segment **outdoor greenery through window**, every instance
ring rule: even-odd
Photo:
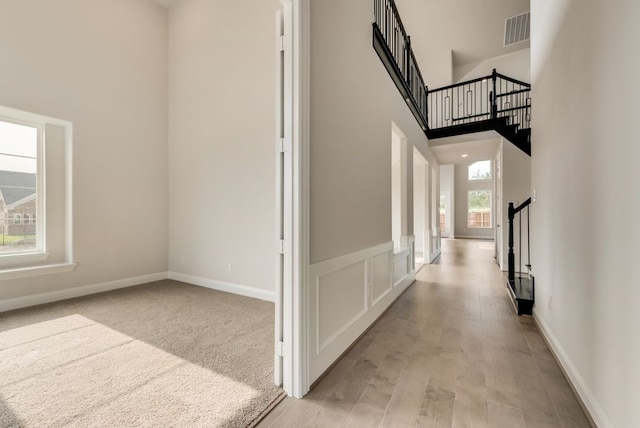
[[[468,193],[468,228],[492,228],[491,213],[491,190],[470,190]]]
[[[38,207],[37,188],[39,128],[35,126],[15,123],[0,119],[0,254],[8,254],[37,250],[36,227],[36,218],[39,218],[37,211]]]
[[[468,166],[468,181],[485,180],[489,180],[492,178],[491,163],[490,160],[476,162]]]

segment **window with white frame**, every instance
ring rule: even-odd
[[[468,228],[492,228],[491,208],[492,190],[470,190],[468,193]]]
[[[492,172],[491,163],[490,159],[485,161],[479,161],[469,165],[468,170],[468,180],[471,181],[492,180]]]
[[[54,272],[63,272],[73,270],[72,233],[71,173],[72,123],[62,120],[0,106],[0,280],[26,277]]]
[[[31,223],[31,218],[27,212],[40,210],[42,198],[38,191],[38,185],[40,170],[39,153],[41,152],[42,126],[39,124],[2,118],[0,122],[0,196],[3,202],[0,207],[4,212],[3,218],[8,219],[13,212],[13,222],[5,221],[0,231],[0,254],[4,255],[28,252],[43,251],[42,244],[42,236]]]

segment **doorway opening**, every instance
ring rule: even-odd
[[[429,163],[414,146],[413,153],[413,223],[415,251],[415,256],[414,263],[416,272],[420,269],[428,262],[430,253],[429,224],[429,208],[428,204],[429,200],[428,194],[429,190]]]

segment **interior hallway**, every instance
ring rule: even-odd
[[[589,427],[589,423],[531,317],[517,317],[508,297],[504,277],[495,263],[493,241],[444,239],[442,257],[434,264],[425,266],[417,275],[417,280],[391,307],[387,312],[330,371],[303,400],[287,398],[260,423],[258,427],[377,427],[409,427],[414,426],[443,427]]]

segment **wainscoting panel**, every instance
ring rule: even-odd
[[[406,267],[411,251],[407,250],[402,263],[398,263],[399,273],[394,273],[395,266],[392,242],[314,264],[309,267],[307,313],[307,350],[310,384],[319,378],[384,311],[415,279],[414,272]],[[400,280],[392,282],[393,277]]]
[[[319,353],[338,336],[346,330],[367,311],[367,261],[360,261],[354,264],[333,272],[317,277],[316,296],[318,327],[318,340],[317,349]],[[334,300],[336,296],[340,296],[338,303]]]
[[[372,257],[372,285],[371,289],[372,293],[372,305],[375,306],[392,290],[391,273],[391,260],[389,252],[385,252]]]

